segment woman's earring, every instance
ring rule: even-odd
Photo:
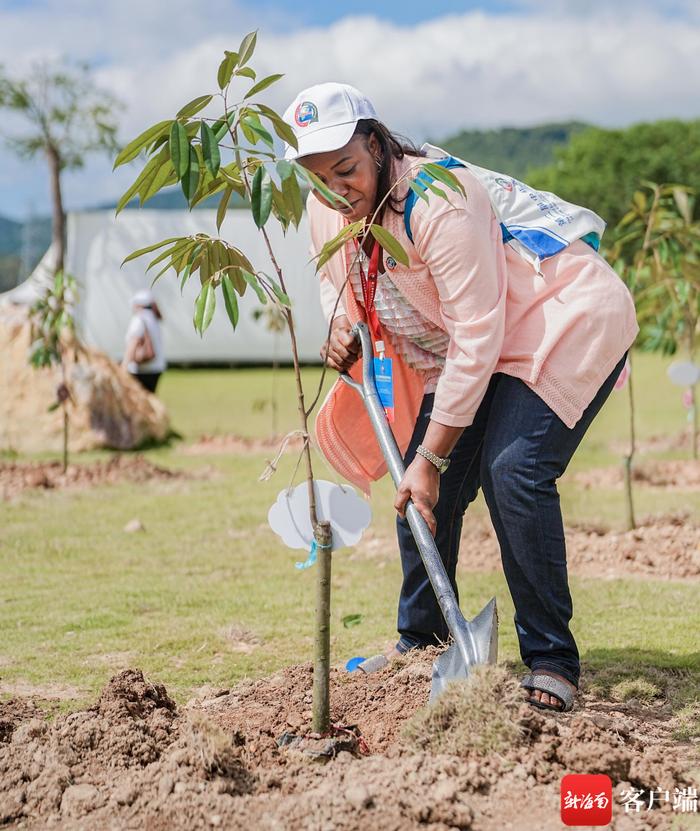
[[[380,157],[375,157],[374,160],[376,165],[378,169],[381,169],[383,163],[383,159]]]

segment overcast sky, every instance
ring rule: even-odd
[[[462,128],[493,127],[578,119],[610,127],[667,117],[700,117],[700,3],[696,0],[514,0],[488,3],[441,0],[373,3],[353,0],[351,15],[342,4],[312,0],[206,0],[0,0],[0,59],[6,70],[19,75],[29,70],[34,60],[66,55],[93,63],[97,81],[124,101],[121,137],[128,140],[149,124],[170,116],[191,97],[216,90],[216,70],[224,49],[235,49],[244,33],[259,28],[259,46],[253,63],[259,75],[284,71],[285,79],[270,90],[268,102],[282,110],[301,87],[332,79],[355,84],[373,99],[381,117],[393,128],[416,139],[444,137]],[[0,158],[0,214],[16,218],[49,211],[48,187],[43,163],[17,160],[4,149]],[[118,196],[135,176],[133,168],[112,175],[110,161],[94,159],[80,172],[66,174],[64,184],[67,208],[75,209],[105,202]],[[1,117],[0,130],[10,131],[6,117]]]

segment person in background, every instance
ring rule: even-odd
[[[133,313],[126,333],[124,358],[122,364],[149,392],[155,392],[160,376],[166,368],[160,325],[162,316],[152,292],[146,288],[136,292],[132,299]]]

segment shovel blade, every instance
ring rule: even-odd
[[[498,622],[496,601],[493,597],[473,620],[464,622],[468,635],[475,647],[476,660],[469,660],[454,643],[439,656],[433,665],[431,690],[429,702],[433,703],[449,683],[456,680],[466,680],[472,667],[486,663],[495,664],[497,657],[497,638]]]

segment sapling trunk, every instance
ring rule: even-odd
[[[330,627],[332,555],[331,546],[332,533],[330,522],[319,522],[316,527],[315,538],[317,549],[316,623],[314,659],[313,694],[313,731],[320,734],[328,732],[330,725],[329,690],[330,655]]]
[[[628,530],[633,530],[636,526],[633,498],[632,471],[632,466],[636,445],[635,422],[635,412],[633,390],[632,360],[630,355],[628,358],[630,365],[630,369],[627,382],[628,389],[630,441],[628,454],[624,456],[623,462],[626,505],[626,517]]]
[[[697,461],[698,455],[698,420],[697,397],[697,385],[692,385],[690,389],[691,393],[691,420],[692,442],[692,458]]]

